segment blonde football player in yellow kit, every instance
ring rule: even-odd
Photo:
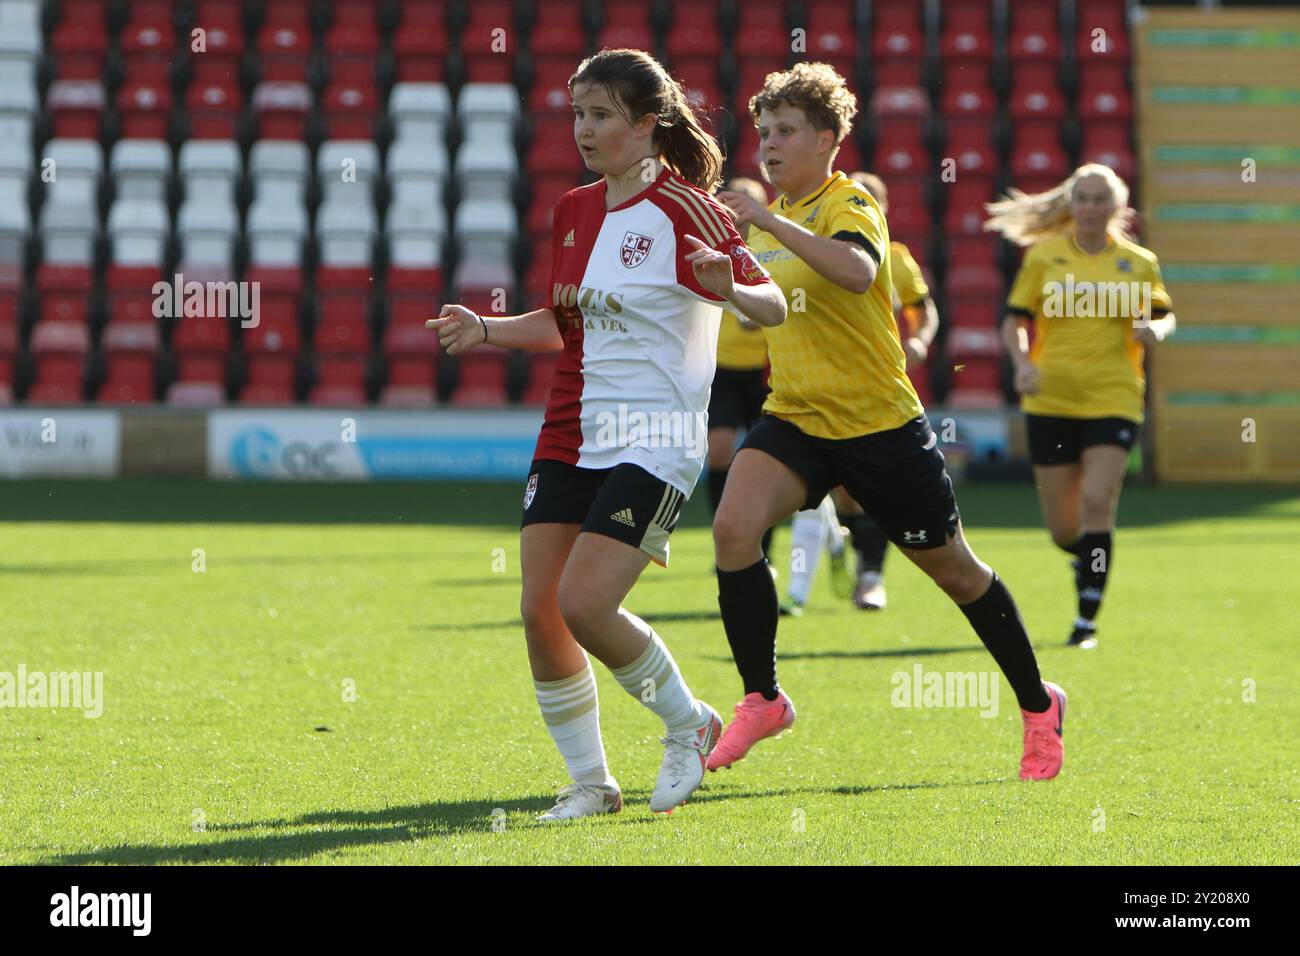
[[[1085,648],[1096,646],[1095,620],[1112,563],[1115,514],[1128,455],[1144,418],[1144,350],[1173,333],[1176,322],[1155,254],[1133,241],[1127,184],[1108,166],[1089,163],[1050,191],[1031,196],[1013,190],[1007,199],[987,206],[991,215],[985,227],[1028,249],[1009,295],[1002,331],[1004,343],[1015,366],[1015,388],[1021,393],[1036,484],[1046,524],[1054,542],[1073,557],[1079,609],[1068,643]],[[1027,330],[1031,322],[1035,333],[1031,347]]]
[[[1044,683],[1016,605],[1002,581],[967,546],[945,462],[909,379],[893,312],[888,225],[874,197],[842,172],[832,172],[832,161],[856,114],[856,98],[830,64],[801,63],[784,72],[769,74],[748,107],[758,131],[763,168],[780,195],[768,208],[736,192],[719,194],[739,225],[751,224],[750,249],[784,292],[789,305],[786,323],[765,330],[771,371],[764,411],[734,459],[713,527],[722,621],[744,686],[744,697],[708,762],[709,770],[732,765],[764,738],[777,735],[794,721],[794,707],[776,681],[777,593],[759,546],[764,531],[798,510],[816,507],[831,488],[842,484],[906,556],[923,570],[962,610],[1007,677],[1021,708],[1025,731],[1021,777],[1046,780],[1059,773],[1063,757],[1061,733],[1065,694],[1057,685]]]

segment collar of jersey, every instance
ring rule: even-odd
[[[1106,245],[1100,250],[1094,253],[1090,253],[1082,249],[1077,242],[1073,230],[1071,230],[1067,233],[1067,237],[1071,250],[1077,254],[1089,258],[1097,258],[1108,254],[1112,252],[1118,247],[1115,239],[1111,234],[1107,233],[1106,238]]]
[[[789,206],[786,195],[781,198],[782,209],[797,208],[803,207],[819,199],[833,183],[835,180],[844,174],[837,170],[832,172],[831,176],[816,190],[809,196],[802,200],[794,206]]]
[[[659,187],[671,172],[668,166],[664,164],[658,177],[649,186],[614,207],[604,210],[607,214],[624,209],[642,200]],[[607,182],[603,177],[600,181],[601,186],[600,195],[600,201],[603,209],[608,188]]]

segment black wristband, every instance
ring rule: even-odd
[[[481,315],[477,315],[481,324],[483,328],[483,338],[482,342],[485,343],[487,342],[487,329],[485,319]]]

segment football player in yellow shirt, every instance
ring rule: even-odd
[[[1015,368],[1015,387],[1021,394],[1037,491],[1052,541],[1073,556],[1079,610],[1068,644],[1086,648],[1096,646],[1095,620],[1112,565],[1115,515],[1128,454],[1144,418],[1144,349],[1172,335],[1176,322],[1155,254],[1133,241],[1127,184],[1108,166],[1088,163],[1050,191],[1031,196],[1012,189],[1009,198],[989,205],[990,218],[984,227],[1028,248],[1009,295],[1001,333]],[[1030,346],[1027,326],[1032,322],[1035,336]]]
[[[707,482],[711,507],[715,512],[720,501],[730,465],[735,453],[738,433],[747,428],[759,417],[767,391],[764,376],[767,365],[767,347],[761,327],[724,308],[718,338],[717,365],[708,408],[708,458]],[[745,194],[764,205],[768,196],[761,183],[739,176],[726,184],[726,189]],[[772,532],[770,528],[762,542],[763,554],[770,554]],[[747,238],[748,226],[740,226],[738,230],[742,238]]]
[[[765,329],[771,372],[763,416],[749,432],[735,458],[713,526],[723,624],[746,693],[707,764],[709,770],[735,763],[763,738],[777,735],[794,721],[794,707],[776,680],[777,593],[759,546],[763,532],[798,510],[816,507],[831,488],[842,484],[902,551],[959,606],[1008,679],[1020,705],[1025,728],[1021,778],[1048,779],[1059,773],[1063,758],[1061,733],[1066,694],[1056,685],[1043,682],[1019,612],[1006,586],[968,547],[942,454],[906,372],[906,362],[893,314],[888,227],[875,198],[831,165],[857,111],[856,98],[830,64],[801,62],[787,71],[768,74],[761,90],[748,101],[765,171],[780,195],[768,208],[734,191],[718,194],[740,225],[752,224],[750,247],[790,303],[785,324]]]

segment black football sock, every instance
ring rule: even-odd
[[[719,589],[718,601],[727,638],[744,685],[745,694],[758,692],[769,701],[777,698],[776,661],[776,636],[779,611],[777,591],[765,558],[746,568],[731,572],[718,570],[717,574]]]
[[[1111,531],[1090,531],[1083,534],[1077,547],[1080,566],[1078,601],[1078,617],[1093,622],[1098,612],[1113,557],[1113,536]]]
[[[850,530],[854,548],[858,556],[858,572],[881,572],[888,541],[884,533],[872,519],[864,513],[847,516],[846,525]]]
[[[709,468],[708,473],[708,488],[712,511],[715,515],[721,500],[726,480],[728,469],[717,469]]]
[[[958,605],[1007,678],[1022,710],[1040,713],[1050,708],[1051,700],[1043,686],[1035,656],[1019,612],[1011,595],[995,572],[990,585],[983,596],[968,604]]]
[[[1082,539],[1081,537],[1075,539],[1072,543],[1065,545],[1057,543],[1057,547],[1063,551],[1073,556],[1078,556],[1078,552],[1079,544]]]

